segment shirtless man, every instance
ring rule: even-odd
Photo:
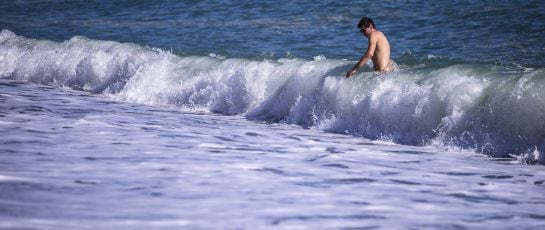
[[[373,65],[375,71],[383,72],[387,72],[392,71],[396,69],[395,64],[390,58],[390,46],[388,41],[384,34],[376,29],[375,25],[372,19],[365,17],[360,20],[358,24],[358,28],[363,35],[368,38],[368,47],[366,52],[352,69],[346,73],[346,77],[348,78],[357,72],[357,70],[367,63],[369,59],[372,59]]]

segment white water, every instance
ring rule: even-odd
[[[260,61],[220,57],[216,55],[180,57],[168,52],[109,41],[99,41],[76,37],[61,43],[30,39],[18,36],[7,30],[0,32],[0,77],[64,87],[102,94],[119,101],[140,103],[155,106],[164,106],[189,111],[211,112],[229,115],[239,114],[253,120],[280,121],[305,127],[316,127],[330,132],[343,133],[375,139],[390,140],[396,143],[412,145],[430,145],[449,148],[461,148],[497,157],[522,156],[523,161],[533,163],[544,163],[543,154],[539,154],[545,147],[545,93],[544,70],[515,71],[490,65],[478,64],[449,64],[439,63],[432,58],[414,66],[402,66],[401,72],[379,75],[366,71],[351,79],[341,77],[352,63],[344,60],[331,60],[318,55],[313,61],[297,59],[264,60]]]
[[[0,80],[0,131],[2,135],[0,150],[0,228],[77,229],[170,229],[175,228],[204,229],[218,228],[277,229],[401,228],[432,229],[472,228],[511,229],[515,228],[538,229],[545,226],[545,195],[543,191],[545,172],[542,165],[523,165],[514,160],[489,158],[469,152],[445,152],[432,147],[407,146],[339,134],[327,133],[315,128],[304,129],[296,125],[255,123],[239,115],[231,116],[189,113],[152,106],[117,102],[85,93],[5,80]]]

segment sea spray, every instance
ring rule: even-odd
[[[532,153],[536,162],[543,162],[542,155],[533,153],[542,152],[545,147],[545,105],[544,96],[545,82],[543,69],[532,69],[514,70],[491,64],[479,64],[430,58],[414,63],[400,61],[402,69],[398,72],[382,74],[365,71],[349,79],[344,78],[343,74],[354,62],[322,57],[309,60],[295,58],[274,60],[254,60],[205,56],[177,56],[170,52],[143,47],[133,44],[94,40],[78,36],[64,42],[31,39],[19,36],[7,30],[0,32],[0,75],[4,78],[70,88],[106,95],[117,100],[160,106],[169,106],[188,111],[201,110],[228,115],[241,114],[250,119],[298,124],[307,127],[317,127],[332,132],[345,133],[375,139],[388,139],[400,144],[417,145],[436,144],[470,149],[497,157]]]

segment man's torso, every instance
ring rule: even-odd
[[[375,71],[387,71],[387,68],[390,62],[390,47],[389,43],[387,39],[383,33],[379,31],[376,31],[371,34],[371,36],[377,36],[376,38],[376,42],[377,42],[375,51],[372,58],[373,64]]]

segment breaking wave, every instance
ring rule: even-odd
[[[253,60],[221,57],[216,55],[202,56],[178,56],[171,52],[144,47],[133,44],[94,40],[78,36],[63,42],[31,39],[19,36],[8,30],[2,30],[0,34],[0,77],[86,91],[107,96],[117,100],[161,106],[170,106],[189,111],[206,111],[228,115],[239,114],[255,120],[284,122],[375,139],[387,139],[401,144],[416,145],[433,145],[469,149],[495,157],[516,156],[529,163],[545,163],[545,158],[540,154],[545,148],[545,70],[507,67],[484,63],[471,63],[432,57],[418,59],[408,54],[398,59],[402,69],[396,73],[381,74],[365,71],[349,79],[343,77],[345,71],[355,63],[350,61],[329,59],[319,55],[313,60],[293,58],[273,60]]]

